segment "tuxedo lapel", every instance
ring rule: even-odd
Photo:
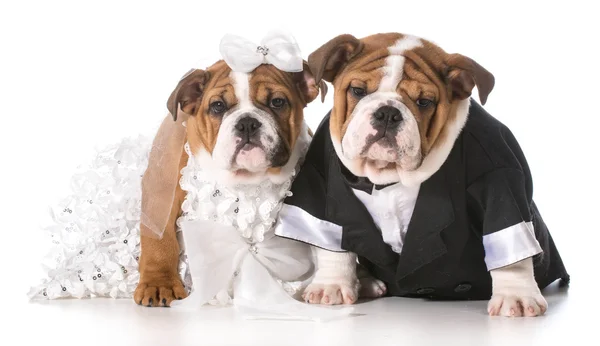
[[[396,275],[396,279],[400,280],[446,253],[447,249],[441,237],[440,232],[451,224],[454,220],[453,204],[447,182],[445,164],[441,169],[433,175],[426,181],[422,183],[404,242],[403,249],[399,257]]]
[[[373,185],[369,180],[350,175],[334,152],[331,158],[331,167],[328,178],[327,209],[328,217],[343,226],[342,248],[355,253],[382,267],[391,269],[389,275],[393,277],[399,256],[384,242],[380,232],[367,209],[351,190],[353,188],[362,190],[370,194],[372,193]]]
[[[327,178],[327,214],[330,221],[343,226],[342,248],[355,253],[369,260],[383,269],[389,271],[388,275],[398,281],[446,253],[447,249],[439,233],[454,221],[453,205],[447,181],[449,166],[447,162],[434,174],[421,185],[415,206],[404,242],[403,249],[400,255],[394,252],[389,245],[385,243],[380,232],[368,210],[351,190],[360,190],[370,194],[376,189],[382,189],[386,186],[376,186],[366,178],[353,176],[340,161],[335,152],[331,150],[329,160],[330,165]]]

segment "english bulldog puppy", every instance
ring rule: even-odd
[[[470,95],[477,86],[480,103],[484,105],[494,85],[494,76],[474,60],[460,54],[450,54],[428,40],[399,33],[383,33],[359,39],[347,34],[333,38],[311,54],[308,61],[317,81],[325,80],[334,86],[334,105],[316,131],[304,164],[292,187],[293,195],[285,200],[276,234],[318,246],[318,268],[313,281],[303,294],[307,302],[315,304],[353,304],[361,288],[376,296],[382,295],[438,299],[489,299],[488,310],[490,315],[515,316],[540,316],[548,307],[540,290],[558,279],[568,283],[569,277],[547,228],[532,198],[532,177],[524,155],[509,129],[485,111]],[[361,281],[357,275],[357,262],[376,278]]]
[[[223,274],[218,268],[228,271],[223,286],[237,277],[241,260],[240,254],[248,254],[269,268],[275,279],[295,280],[310,272],[310,250],[306,245],[288,244],[273,236],[269,226],[276,216],[277,208],[289,190],[289,183],[303,158],[310,140],[309,129],[304,120],[303,109],[319,95],[319,88],[307,64],[301,58],[291,71],[283,70],[268,61],[261,62],[263,55],[258,55],[258,62],[250,68],[230,65],[240,63],[221,60],[204,70],[194,69],[182,78],[169,97],[168,108],[173,117],[165,119],[157,134],[143,181],[141,240],[141,255],[139,261],[140,280],[134,295],[135,303],[145,306],[170,306],[174,300],[186,298],[189,292],[179,271],[181,252],[192,245],[206,247],[207,253],[197,254],[206,266],[210,276],[193,282],[194,290],[209,295],[203,298],[228,299],[231,287],[210,291]],[[244,251],[236,252],[236,257],[227,255],[230,249],[215,241],[224,237],[239,238]],[[274,254],[282,261],[287,257],[297,258],[297,265],[290,270],[275,273],[280,266],[268,257]],[[179,230],[184,223],[202,220],[201,228],[184,231],[182,243]],[[294,52],[276,57],[284,60],[297,57]],[[245,57],[257,58],[253,45]],[[197,263],[190,263],[192,272],[199,267]],[[284,42],[290,50],[294,43]],[[260,251],[267,246],[270,253]],[[282,40],[276,36],[274,45]],[[274,46],[269,54],[276,54]]]

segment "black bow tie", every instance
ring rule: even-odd
[[[368,178],[364,177],[360,177],[356,176],[349,171],[344,165],[340,163],[341,171],[343,177],[347,185],[354,189],[359,190],[371,194],[373,189],[380,190],[395,184],[395,183],[388,184],[384,185],[373,184]]]

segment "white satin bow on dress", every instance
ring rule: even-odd
[[[262,64],[271,64],[283,71],[290,72],[299,72],[303,71],[303,61],[300,49],[296,41],[292,35],[288,33],[280,31],[272,31],[266,35],[258,45],[242,37],[230,34],[225,35],[220,42],[220,52],[223,59],[233,71],[240,72],[249,73]]]
[[[246,243],[233,226],[226,227],[208,220],[196,220],[181,222],[187,256],[194,288],[189,297],[178,303],[192,310],[207,304],[225,288],[232,287],[234,295],[232,305],[247,319],[294,319],[320,321],[325,321],[349,316],[353,310],[352,306],[343,308],[315,306],[297,300],[287,292],[277,280],[293,280],[310,271],[311,267],[310,250],[305,244],[271,235],[265,237],[264,241],[254,244]]]

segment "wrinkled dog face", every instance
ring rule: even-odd
[[[281,167],[286,163],[290,155],[290,143],[293,139],[285,135],[290,130],[288,122],[282,120],[291,116],[290,102],[284,92],[280,91],[271,92],[265,88],[264,83],[254,84],[257,89],[251,98],[250,91],[250,74],[231,72],[229,76],[235,92],[235,102],[228,105],[223,97],[214,97],[209,106],[212,115],[222,118],[212,156],[218,167],[233,171],[253,173],[266,171],[270,167]]]
[[[431,169],[425,165],[428,156],[455,139],[453,125],[460,121],[458,113],[468,110],[468,99],[476,80],[481,86],[480,94],[487,96],[493,84],[493,77],[473,61],[463,56],[447,54],[428,41],[412,36],[393,33],[373,35],[359,40],[350,35],[340,35],[323,46],[309,56],[309,63],[318,80],[322,78],[334,84],[335,89],[334,104],[330,120],[330,130],[334,146],[342,162],[354,175],[368,177],[373,183],[386,184],[400,181],[402,176],[420,169]]]
[[[341,149],[347,159],[364,161],[364,165],[367,171],[385,170],[389,166],[395,164],[406,170],[413,170],[421,163],[421,141],[416,117],[404,102],[402,96],[396,89],[402,74],[404,60],[402,56],[394,54],[387,57],[380,68],[382,75],[376,90],[369,86],[358,76],[352,79],[348,88],[348,95],[355,104],[346,122],[347,126],[342,138]],[[397,50],[416,47],[421,45],[421,41],[410,37],[399,41]]]
[[[181,110],[193,116],[187,121],[188,133],[188,141],[192,150],[207,169],[214,170],[217,175],[224,174],[239,183],[251,182],[269,173],[276,175],[290,162],[296,142],[303,129],[303,108],[318,95],[318,90],[309,71],[294,73],[283,72],[270,65],[261,65],[250,73],[233,72],[222,60],[204,71],[196,70],[184,78],[171,97],[169,104],[178,100]]]

